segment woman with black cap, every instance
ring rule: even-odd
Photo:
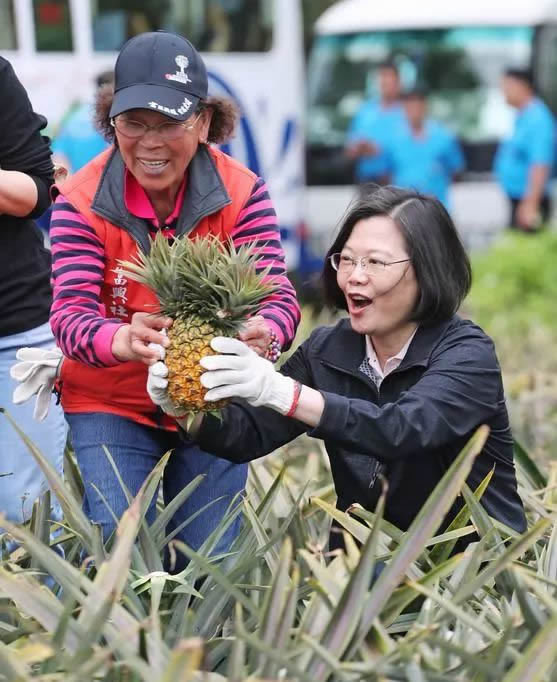
[[[116,266],[118,260],[132,260],[139,249],[149,249],[149,237],[160,231],[169,238],[185,238],[216,234],[238,244],[253,243],[263,267],[270,264],[280,289],[268,299],[241,336],[257,353],[276,359],[277,340],[283,348],[292,342],[300,316],[294,290],[287,278],[276,217],[264,180],[208,143],[224,141],[234,131],[235,109],[226,101],[208,97],[208,76],[202,59],[190,42],[178,35],[160,31],[135,36],[124,45],[116,61],[114,91],[103,91],[97,102],[97,122],[114,146],[94,159],[59,188],[51,222],[54,298],[50,320],[58,345],[66,358],[62,367],[62,402],[85,485],[85,508],[91,519],[101,524],[105,539],[114,527],[113,515],[120,516],[128,503],[102,447],[108,447],[126,487],[134,495],[161,456],[171,448],[175,449],[164,476],[164,496],[169,501],[198,474],[205,474],[205,480],[174,516],[171,531],[206,504],[214,503],[180,532],[178,537],[196,549],[218,523],[234,496],[245,487],[246,465],[231,464],[207,454],[192,443],[180,442],[174,421],[155,408],[145,389],[147,366],[159,358],[148,343],[165,343],[164,329],[170,322],[166,317],[145,314],[146,288],[125,278]],[[231,527],[218,550],[225,550],[237,531],[239,526]]]

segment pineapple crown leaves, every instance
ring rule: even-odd
[[[124,275],[147,286],[155,292],[163,312],[171,317],[195,316],[208,321],[224,332],[234,332],[245,319],[256,311],[263,299],[276,290],[276,285],[268,277],[271,268],[257,269],[258,256],[251,244],[236,249],[231,240],[224,243],[214,236],[196,239],[181,238],[171,242],[159,232],[151,242],[149,254],[140,251],[133,261],[118,261]]]

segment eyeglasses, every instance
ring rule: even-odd
[[[175,122],[163,122],[153,126],[149,126],[139,121],[126,118],[117,117],[110,120],[110,124],[121,134],[126,137],[134,139],[138,139],[144,136],[148,131],[153,130],[157,132],[163,140],[170,141],[178,139],[183,135],[184,131],[188,131],[194,129],[201,115],[201,112],[196,116],[194,121],[185,123]]]
[[[412,259],[409,258],[387,262],[371,257],[353,258],[347,255],[340,253],[335,253],[328,257],[331,264],[335,271],[345,273],[352,272],[358,264],[364,272],[374,275],[384,274],[388,267],[400,263],[408,262]]]

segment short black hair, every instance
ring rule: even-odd
[[[528,68],[509,67],[504,70],[504,76],[516,79],[524,83],[534,90],[535,86],[535,82],[534,75],[532,70]]]
[[[396,64],[393,60],[387,60],[380,61],[376,66],[376,70],[392,70],[399,78],[399,72],[398,68]]]
[[[342,221],[337,235],[327,254],[322,274],[325,302],[332,307],[347,310],[346,300],[337,282],[337,274],[330,263],[329,256],[342,250],[354,227],[359,221],[376,216],[390,217],[400,229],[406,244],[407,252],[413,266],[418,286],[419,294],[411,319],[425,326],[438,323],[451,317],[459,308],[470,289],[472,278],[470,261],[454,224],[444,205],[436,198],[413,191],[390,186],[373,189],[369,194],[350,205]]]
[[[428,93],[425,87],[421,86],[415,86],[411,88],[404,91],[401,96],[401,100],[418,99],[423,101],[427,101]]]

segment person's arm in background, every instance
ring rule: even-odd
[[[42,136],[40,131],[45,128],[47,123],[44,117],[34,112],[24,87],[20,82],[10,64],[4,59],[0,58],[0,158],[0,213],[14,216],[35,218],[41,215],[50,205],[49,191],[54,179],[54,170],[48,138]]]
[[[282,247],[276,213],[268,192],[267,186],[262,179],[258,178],[254,185],[251,195],[240,212],[236,224],[230,234],[235,248],[252,244],[257,257],[257,270],[261,271],[269,267],[268,280],[276,286],[275,290],[263,300],[259,310],[260,326],[256,324],[249,326],[240,334],[240,338],[247,343],[260,355],[264,353],[271,339],[270,332],[275,334],[282,349],[289,348],[294,338],[300,319],[300,309],[294,288],[287,277],[284,252]]]
[[[533,126],[529,144],[530,164],[527,189],[517,208],[517,221],[524,228],[534,228],[539,218],[540,204],[545,194],[546,184],[550,174],[555,154],[555,124],[549,112],[547,116],[540,116],[536,122],[535,130]]]
[[[356,160],[365,157],[372,157],[381,153],[381,150],[375,142],[370,139],[372,125],[371,121],[370,102],[364,102],[352,120],[348,130],[344,151],[345,156],[351,160]]]
[[[150,342],[166,345],[169,341],[157,330],[170,324],[169,319],[144,313],[135,313],[130,324],[120,319],[106,317],[100,294],[104,279],[104,244],[82,215],[60,194],[53,207],[50,232],[52,255],[53,302],[50,317],[50,323],[58,346],[65,356],[94,367],[108,367],[130,360],[153,362],[158,358],[158,354],[147,347]]]

